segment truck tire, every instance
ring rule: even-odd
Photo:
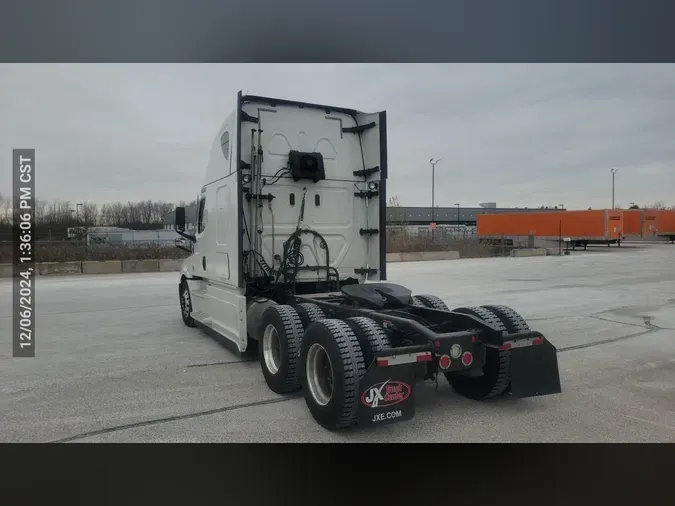
[[[366,369],[374,361],[374,355],[380,351],[391,347],[389,339],[383,328],[373,319],[366,317],[351,317],[344,320],[351,329],[359,342],[363,355]]]
[[[303,333],[303,328],[301,320],[297,312],[290,305],[277,305],[268,307],[262,314],[261,323],[263,331],[262,337],[258,344],[259,350],[259,359],[265,380],[270,389],[277,394],[284,394],[300,390],[300,379],[299,356]]]
[[[180,301],[182,318],[185,325],[189,327],[196,327],[196,322],[191,316],[192,308],[191,297],[187,281],[184,278],[179,285],[179,299]]]
[[[413,300],[421,302],[424,306],[430,308],[443,311],[450,311],[448,307],[443,300],[436,296],[432,295],[425,294],[423,295],[419,295],[413,296]]]
[[[423,301],[416,296],[412,296],[412,306],[419,307],[428,307]]]
[[[494,313],[498,317],[509,333],[522,332],[526,332],[531,330],[525,319],[521,315],[511,308],[503,305],[484,305],[482,307]],[[505,394],[511,391],[511,382],[504,393]]]
[[[500,320],[509,333],[523,332],[527,332],[531,330],[525,319],[514,310],[507,306],[499,305],[483,305],[482,307],[494,313]]]
[[[475,400],[486,400],[500,395],[506,392],[510,384],[511,374],[509,350],[501,350],[491,347],[486,347],[486,359],[483,368],[483,375],[478,377],[472,377],[455,373],[445,373],[445,377],[455,391],[462,396]],[[452,312],[468,314],[479,318],[491,325],[501,330],[507,330],[498,315],[483,307],[464,307],[455,309]]]
[[[303,339],[300,364],[302,364],[302,389],[307,406],[312,416],[322,427],[332,430],[344,428],[355,424],[360,382],[366,371],[363,355],[358,339],[347,323],[337,319],[324,319],[310,323]]]
[[[293,306],[300,318],[304,329],[306,329],[311,322],[319,320],[326,318],[324,311],[316,304],[308,303],[301,303]]]

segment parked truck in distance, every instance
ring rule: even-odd
[[[388,167],[386,112],[366,113],[351,109],[243,94],[239,93],[234,112],[225,120],[214,141],[199,200],[196,234],[185,233],[185,209],[176,208],[176,228],[189,243],[179,245],[192,253],[183,263],[177,286],[183,322],[190,327],[200,325],[210,328],[241,352],[257,348],[262,374],[270,390],[281,395],[302,390],[309,413],[323,428],[338,429],[352,425],[375,426],[411,419],[415,412],[415,381],[445,378],[458,394],[478,401],[504,395],[522,398],[561,392],[556,349],[541,333],[532,330],[519,314],[504,305],[467,306],[452,310],[436,295],[414,294],[407,288],[386,281],[386,191]]]
[[[477,215],[477,235],[481,240],[515,237],[533,236],[537,239],[556,241],[561,240],[568,241],[572,248],[581,247],[585,250],[590,244],[617,244],[619,247],[624,236],[623,231],[623,212],[619,210],[598,210],[572,211],[568,210],[564,212],[547,212],[488,214]]]

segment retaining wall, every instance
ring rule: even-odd
[[[107,274],[155,272],[175,272],[180,271],[183,259],[153,259],[151,260],[130,260],[66,262],[61,263],[53,262],[37,263],[37,272],[41,275]],[[387,254],[387,263],[426,261],[457,260],[461,258],[458,251],[435,251],[433,252],[394,253]],[[524,249],[511,251],[511,256],[516,257],[543,256],[549,254],[546,249]],[[0,264],[0,278],[12,277],[13,271],[13,264]]]
[[[120,274],[122,271],[122,261],[82,261],[82,274]]]
[[[82,274],[82,262],[45,262],[37,264],[37,270],[39,275],[54,275],[59,274],[63,275]]]
[[[180,271],[184,259],[159,259],[158,262],[159,272],[171,272]]]
[[[547,256],[547,250],[543,248],[533,248],[531,249],[515,249],[511,251],[511,257],[522,257],[543,256]]]
[[[434,252],[423,252],[401,253],[388,253],[386,257],[387,263],[404,262],[427,261],[456,260],[460,258],[459,251],[436,251]]]
[[[151,260],[126,260],[122,261],[122,273],[136,273],[155,272],[159,272],[159,260]]]

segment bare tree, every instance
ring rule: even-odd
[[[35,219],[37,225],[43,225],[47,223],[47,210],[48,202],[45,200],[36,199],[35,206]]]
[[[81,209],[81,214],[80,218],[82,223],[85,227],[90,227],[95,226],[98,222],[99,213],[97,204],[90,202],[85,202]]]
[[[109,220],[108,224],[114,226],[121,226],[124,222],[127,214],[128,214],[126,210],[121,202],[116,202],[109,205]]]
[[[402,205],[398,196],[394,195],[390,197],[389,198],[387,202],[387,207],[402,207]]]
[[[12,201],[12,197],[6,195],[0,194],[0,224],[6,224],[8,225],[12,223],[12,214],[13,210]]]

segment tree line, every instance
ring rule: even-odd
[[[97,226],[111,226],[139,230],[147,230],[163,228],[162,217],[173,210],[176,205],[183,206],[195,205],[196,201],[189,202],[181,201],[176,204],[163,201],[154,201],[150,200],[106,203],[101,205],[88,201],[77,203],[64,200],[37,200],[34,205],[34,212],[37,238],[65,239],[68,228],[89,228]],[[5,241],[11,240],[11,227],[13,219],[12,197],[0,194],[0,234]]]
[[[157,226],[162,225],[162,217],[173,210],[176,205],[183,206],[195,205],[196,201],[188,202],[182,201],[176,204],[168,202],[148,200],[124,203],[119,201],[100,205],[93,202],[74,203],[69,201],[59,200],[50,201],[42,200],[36,200],[34,207],[34,212],[36,225],[53,225],[84,226],[90,227],[97,226],[112,226],[126,228]],[[11,197],[0,194],[0,224],[12,224],[12,201]]]

